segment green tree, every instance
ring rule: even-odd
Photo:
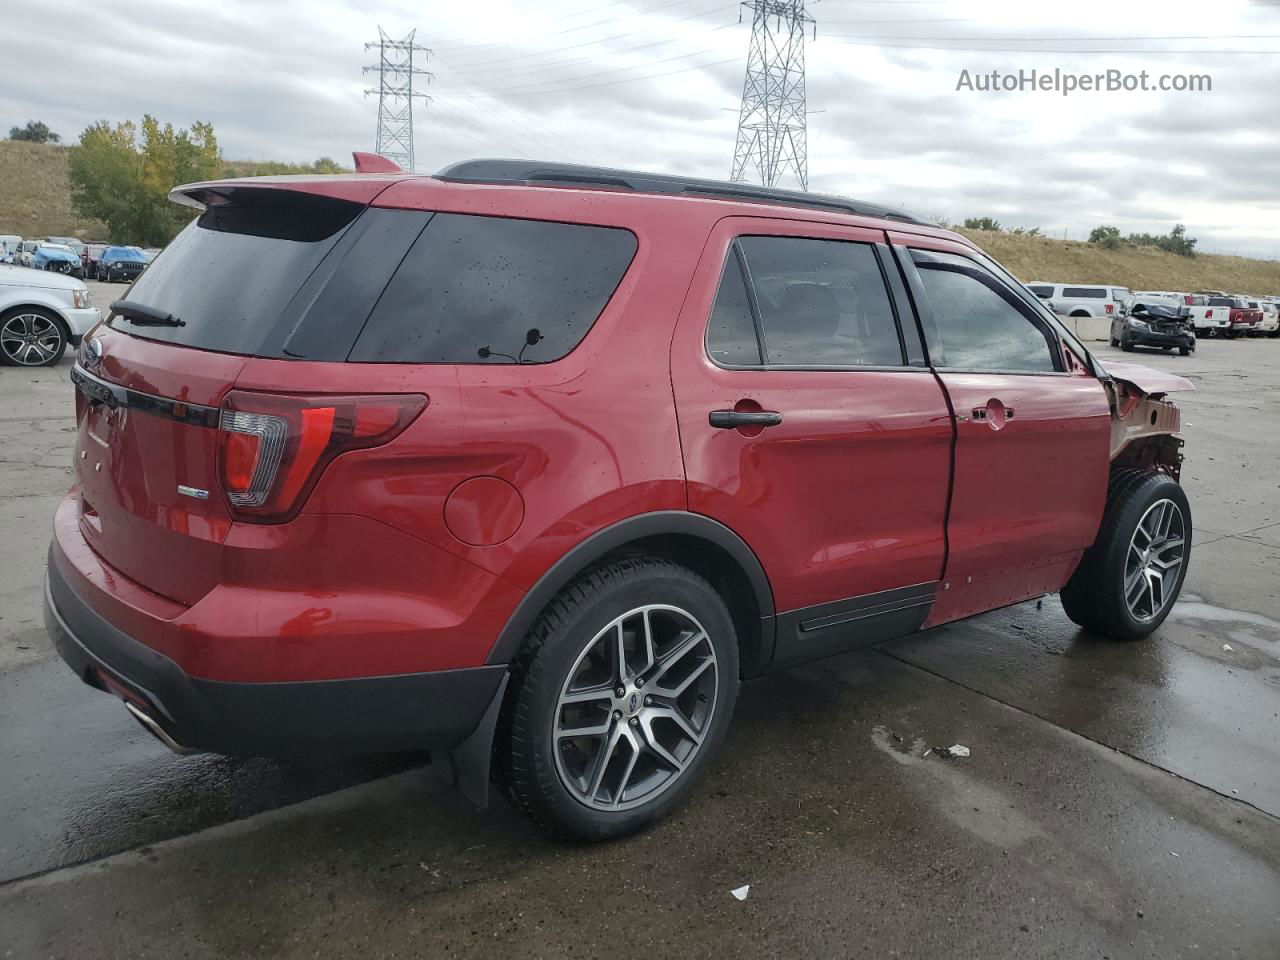
[[[1190,257],[1195,255],[1195,247],[1198,240],[1186,236],[1186,227],[1182,224],[1176,224],[1169,234],[1157,239],[1157,246],[1169,252],[1182,256]]]
[[[967,229],[996,232],[1000,232],[1003,228],[1000,222],[988,216],[979,218],[966,218],[963,226]]]
[[[1110,225],[1100,225],[1092,230],[1088,239],[1088,243],[1099,245],[1107,249],[1118,249],[1122,244],[1122,238],[1118,228]]]
[[[1186,226],[1178,223],[1168,234],[1160,235],[1155,235],[1148,233],[1137,233],[1128,235],[1126,241],[1130,244],[1136,246],[1153,246],[1165,251],[1181,256],[1194,257],[1197,240],[1186,235]]]
[[[323,156],[314,161],[312,168],[313,172],[320,174],[343,174],[351,171],[343,168],[334,160],[327,156]]]
[[[39,143],[52,143],[56,144],[61,142],[61,136],[51,131],[47,125],[39,121],[28,121],[25,127],[12,126],[9,135],[9,139],[17,141],[25,141]]]
[[[79,146],[73,149],[70,164],[73,205],[78,213],[107,223],[112,241],[161,246],[168,243],[190,218],[190,210],[167,201],[171,187],[186,182],[214,179],[220,175],[221,159],[211,124],[195,122],[189,130],[177,130],[170,124],[161,125],[154,117],[144,116],[140,131],[131,120],[112,127],[104,120],[92,125],[81,134]]]

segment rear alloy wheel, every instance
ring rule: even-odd
[[[529,644],[513,665],[514,690],[503,713],[507,755],[497,757],[500,778],[515,802],[551,831],[592,841],[639,831],[671,810],[695,780],[722,739],[736,700],[738,684],[737,643],[730,615],[715,590],[697,574],[660,558],[618,560],[587,572],[556,598],[531,633]],[[500,735],[496,750],[505,749]]]
[[[63,326],[59,319],[43,311],[32,308],[19,308],[0,317],[0,361],[12,366],[51,366],[59,361],[66,349],[67,339]]]
[[[1064,609],[1073,621],[1088,630],[1122,639],[1140,639],[1155,631],[1167,616],[1183,586],[1189,561],[1192,530],[1189,504],[1179,484],[1166,474],[1129,469],[1116,471],[1111,480],[1107,505],[1097,540],[1085,554],[1073,576],[1061,593]]]

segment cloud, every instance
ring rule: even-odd
[[[1239,0],[1220,0],[1211,10],[1147,0],[1078,0],[1068,8],[1003,1],[940,0],[927,4],[814,3],[818,40],[806,44],[811,186],[954,219],[988,214],[1013,224],[1081,235],[1102,221],[1130,230],[1163,230],[1181,220],[1203,244],[1280,251],[1280,135],[1274,121],[1274,65],[1280,50],[1280,10]],[[720,0],[592,2],[588,0],[490,0],[426,9],[416,0],[386,0],[374,10],[355,0],[222,1],[152,0],[143,16],[109,17],[99,3],[72,0],[55,4],[20,3],[5,12],[6,82],[0,86],[0,116],[7,125],[40,118],[71,140],[90,122],[154,115],[181,127],[197,119],[213,121],[226,157],[302,161],[372,148],[377,110],[361,68],[375,57],[362,46],[383,26],[396,38],[418,27],[417,41],[433,49],[432,105],[416,110],[419,169],[431,170],[471,155],[523,156],[646,168],[723,179],[729,172],[751,25],[738,23],[739,4]],[[1211,73],[1210,93],[975,93],[955,90],[959,73],[1032,69]]]

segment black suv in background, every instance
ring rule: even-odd
[[[96,280],[108,282],[132,282],[147,267],[147,258],[140,248],[129,246],[108,246],[100,255],[95,273]]]
[[[1176,347],[1182,356],[1187,356],[1196,349],[1196,337],[1191,325],[1188,307],[1159,304],[1147,304],[1139,302],[1134,304],[1126,317],[1112,316],[1110,339],[1111,346],[1118,346],[1125,351],[1132,351],[1135,346],[1156,347],[1167,351]]]

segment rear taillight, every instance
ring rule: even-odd
[[[1105,306],[1105,313],[1110,316],[1113,312],[1114,304],[1108,302]]]
[[[390,441],[407,427],[427,405],[427,398],[421,395],[316,396],[271,394],[231,391],[222,404],[218,433],[219,471],[223,492],[231,512],[241,519],[268,522],[286,521],[296,513],[325,466],[340,454],[352,450],[375,447]]]
[[[1206,319],[1211,319],[1213,316],[1213,309],[1209,307],[1206,311],[1205,315]]]

